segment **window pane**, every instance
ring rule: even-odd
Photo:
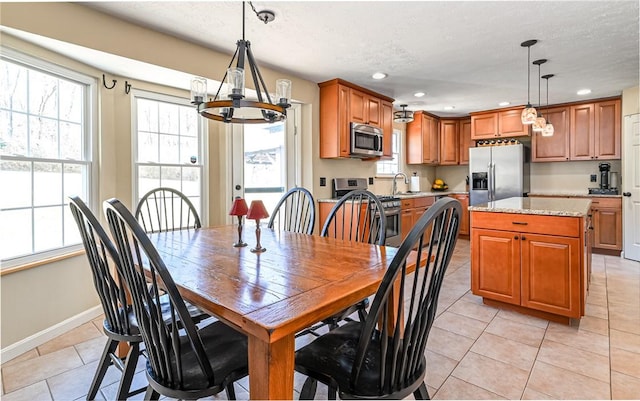
[[[192,197],[201,196],[201,178],[200,174],[201,170],[199,167],[183,167],[181,175],[182,175],[182,187],[181,191],[187,196],[191,198]]]
[[[69,121],[70,122],[81,123],[82,119],[83,91],[81,85],[63,80],[59,80],[60,98],[60,119]]]
[[[180,140],[180,158],[179,162],[185,164],[200,164],[200,160],[198,158],[198,138],[193,137],[182,137]],[[195,160],[195,162],[192,161]]]
[[[2,182],[3,190],[0,191],[0,209],[23,207],[27,207],[31,206],[31,162],[25,162],[2,160],[0,163],[0,182]],[[0,214],[5,213],[4,209]]]
[[[176,164],[180,161],[179,154],[179,137],[175,135],[168,135],[162,134],[159,135],[160,151],[160,163]]]
[[[0,242],[3,246],[0,246],[0,259],[7,259],[32,253],[32,224],[31,209],[22,209],[20,210],[3,210],[0,214]]]
[[[60,124],[61,158],[65,159],[82,160],[83,147],[82,142],[83,137],[82,134],[82,128],[80,124],[73,123],[61,122]]]
[[[30,114],[55,118],[58,118],[58,106],[57,102],[58,98],[57,87],[58,80],[56,77],[33,70],[29,71],[29,110]]]
[[[160,166],[140,166],[138,169],[138,199],[140,199],[148,192],[152,189],[160,187]]]
[[[64,203],[68,202],[68,197],[75,196],[79,196],[83,199],[86,200],[88,196],[85,186],[88,180],[88,168],[81,165],[65,164],[64,169]]]
[[[166,187],[173,188],[182,191],[181,174],[181,167],[170,167],[162,166],[161,169],[161,186]]]
[[[157,102],[144,99],[137,99],[137,110],[138,114],[137,117],[138,122],[137,126],[139,131],[143,131],[158,132],[158,109]]]
[[[198,115],[196,111],[191,107],[179,106],[180,118],[180,135],[192,137],[196,137],[198,133]]]
[[[138,141],[137,150],[138,156],[137,161],[146,163],[151,162],[158,162],[158,135],[149,132],[140,131],[138,134]]]
[[[55,120],[32,116],[30,119],[30,132],[29,136],[30,140],[30,155],[33,157],[48,158],[58,158],[58,125],[56,120]]]
[[[4,108],[9,110],[27,112],[27,82],[28,74],[26,68],[1,60],[0,61],[2,74],[0,74],[0,108]]]
[[[39,252],[63,246],[62,235],[62,217],[63,205],[51,207],[39,208],[34,209],[34,252]]]
[[[34,206],[43,206],[47,205],[60,204],[62,200],[62,166],[58,163],[34,163]]]
[[[0,111],[0,154],[13,155],[27,155],[27,115],[20,113],[12,113],[8,111]]]
[[[81,243],[82,239],[81,240],[79,229],[78,231],[77,225],[71,213],[71,210],[68,204],[63,207],[64,217],[64,246],[68,246]]]
[[[177,105],[162,102],[158,103],[159,111],[158,109],[159,117],[159,133],[173,133],[178,134],[179,124],[179,116],[178,109]]]

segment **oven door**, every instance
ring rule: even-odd
[[[394,208],[392,209],[385,209],[386,229],[386,240],[385,245],[389,246],[398,247],[402,244],[401,229],[401,225],[400,208]]]

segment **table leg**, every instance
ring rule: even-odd
[[[272,343],[267,343],[255,337],[249,336],[248,343],[248,352],[250,392],[250,399],[255,400],[289,400],[293,399],[294,350],[295,344],[294,333]]]

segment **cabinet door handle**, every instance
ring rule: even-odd
[[[512,224],[517,225],[528,225],[528,223],[526,222],[519,222],[516,221],[512,222]]]

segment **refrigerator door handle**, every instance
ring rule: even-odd
[[[491,163],[491,168],[490,172],[491,176],[491,195],[492,201],[495,201],[496,199],[496,192],[495,183],[496,179],[495,174],[495,163]]]
[[[488,197],[488,201],[493,201],[493,180],[492,167],[492,163],[487,164],[487,176],[488,182],[487,189]]]

